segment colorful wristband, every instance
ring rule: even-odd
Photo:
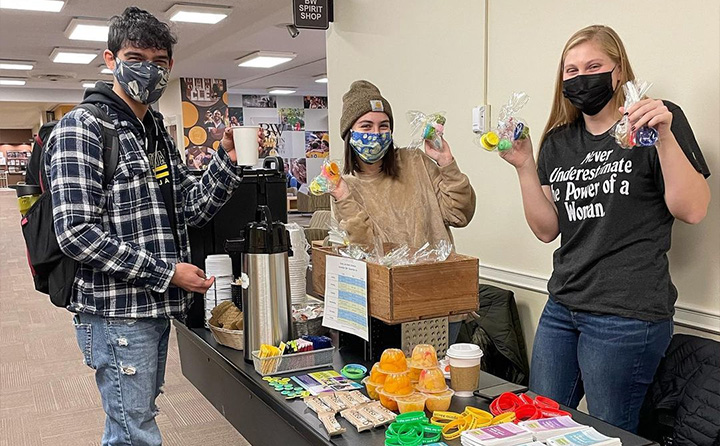
[[[514,412],[516,408],[523,404],[523,401],[517,395],[507,392],[502,394],[491,403],[489,408],[491,413],[496,416],[506,412]]]
[[[442,435],[445,440],[452,440],[460,437],[462,432],[465,430],[466,422],[467,421],[463,418],[451,421],[442,428]]]
[[[367,368],[359,364],[347,364],[342,368],[341,373],[346,378],[357,381],[361,379],[365,376],[367,372]]]
[[[559,409],[560,405],[555,401],[547,397],[542,396],[538,395],[540,396],[535,397],[534,402],[535,406],[544,409]]]
[[[515,413],[513,412],[507,412],[502,414],[501,414],[493,418],[491,425],[495,425],[504,423],[509,422],[514,422],[516,418]]]

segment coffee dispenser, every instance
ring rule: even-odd
[[[247,224],[241,238],[226,240],[225,249],[233,257],[238,258],[233,254],[238,254],[241,262],[242,304],[244,323],[244,358],[246,362],[252,362],[252,352],[260,349],[261,344],[277,345],[281,342],[289,340],[291,336],[292,320],[288,262],[290,247],[289,235],[283,222],[273,222],[269,206],[262,205],[257,207],[257,220]]]

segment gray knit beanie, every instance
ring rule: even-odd
[[[369,112],[376,111],[386,113],[389,118],[391,131],[393,130],[394,124],[392,110],[390,104],[381,94],[378,88],[367,80],[359,80],[352,83],[349,91],[343,95],[343,108],[340,123],[341,137],[344,139],[354,124],[360,117]]]

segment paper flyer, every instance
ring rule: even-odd
[[[294,376],[291,379],[310,392],[315,395],[325,392],[352,390],[359,390],[363,386],[344,377],[334,370],[330,371],[316,372],[304,375]]]
[[[323,322],[324,326],[359,336],[369,342],[369,326],[367,296],[367,266],[365,262],[336,256],[327,256],[326,263],[325,304]]]

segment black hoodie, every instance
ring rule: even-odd
[[[108,106],[112,112],[117,114],[119,120],[124,120],[131,124],[134,132],[145,149],[151,169],[158,182],[173,231],[177,242],[176,220],[174,202],[174,193],[170,167],[167,163],[169,159],[168,150],[165,140],[153,111],[149,108],[142,121],[137,117],[127,103],[113,91],[110,84],[103,82],[97,82],[95,87],[86,89],[83,103],[102,104]]]

